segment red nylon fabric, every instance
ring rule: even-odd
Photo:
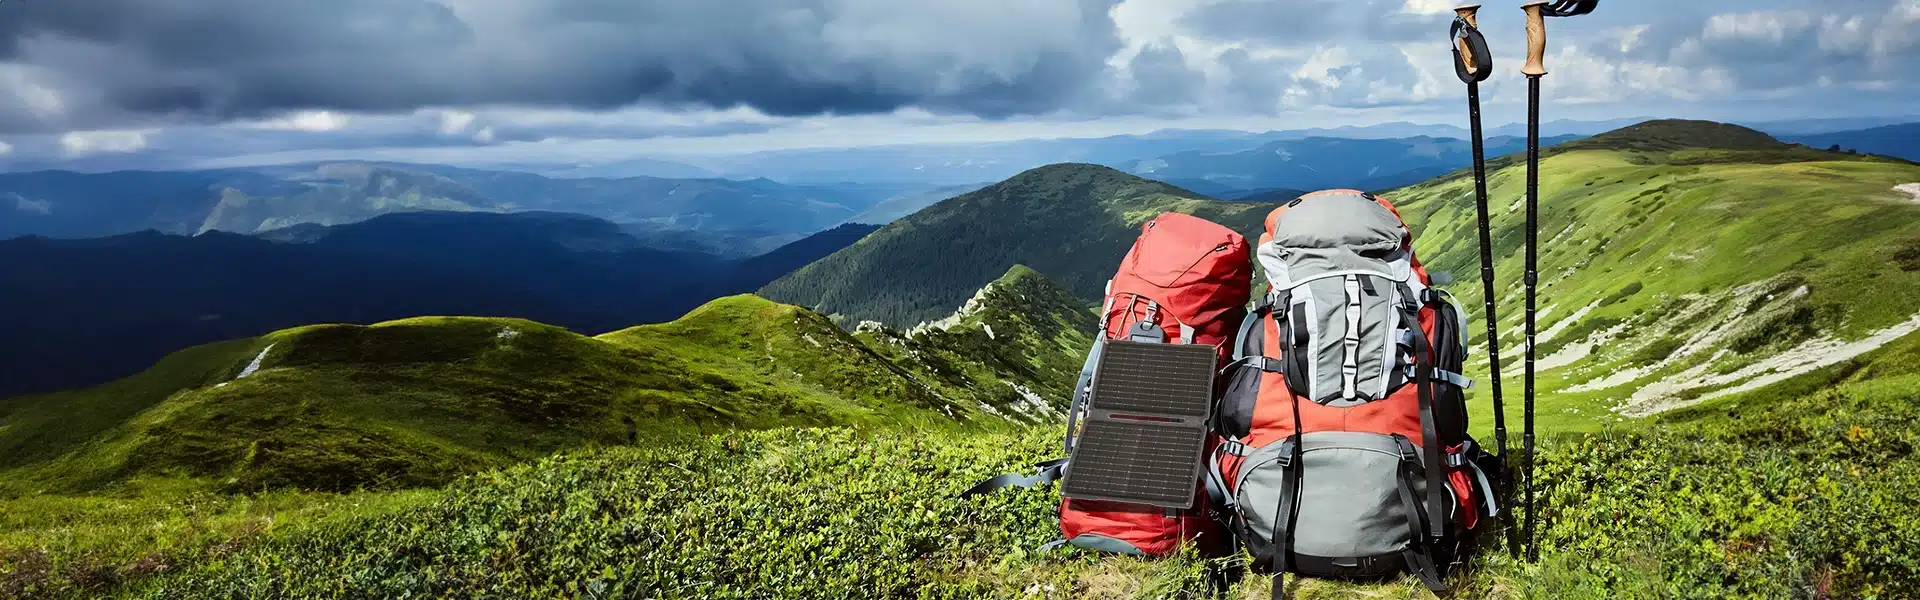
[[[1200,218],[1178,213],[1165,213],[1142,225],[1142,234],[1124,258],[1108,289],[1105,333],[1108,339],[1123,339],[1132,323],[1147,319],[1149,299],[1159,305],[1153,320],[1162,326],[1171,341],[1178,341],[1180,323],[1196,328],[1194,343],[1220,347],[1222,364],[1232,352],[1225,344],[1236,332],[1251,292],[1251,249],[1244,237],[1225,227]]]
[[[1245,304],[1251,293],[1252,262],[1251,248],[1243,236],[1211,221],[1179,213],[1165,213],[1142,225],[1142,233],[1124,258],[1109,287],[1104,314],[1106,339],[1125,339],[1132,324],[1148,319],[1162,327],[1169,343],[1179,343],[1181,323],[1195,329],[1192,343],[1216,346],[1221,365],[1231,356],[1228,346],[1245,314]],[[1088,533],[1126,542],[1144,554],[1158,556],[1172,553],[1184,542],[1208,543],[1219,538],[1214,521],[1207,515],[1207,498],[1203,487],[1197,487],[1194,507],[1169,516],[1163,508],[1117,502],[1063,499],[1060,510],[1061,532],[1067,540]]]

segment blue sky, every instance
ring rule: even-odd
[[[17,168],[120,157],[126,165],[196,166],[351,156],[448,162],[594,161],[806,147],[1111,135],[1170,127],[1266,130],[1389,122],[1461,123],[1463,90],[1452,74],[1445,35],[1453,3],[1441,0],[504,0],[53,0],[0,4],[0,159]],[[1551,21],[1547,118],[1592,119],[1649,116],[1744,120],[1920,114],[1920,0],[1606,2],[1591,16]],[[1522,13],[1514,2],[1487,5],[1480,19],[1500,62],[1485,90],[1492,124],[1523,117]]]

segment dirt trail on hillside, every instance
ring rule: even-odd
[[[1916,203],[1920,203],[1920,183],[1909,183],[1895,186],[1894,190],[1906,193],[1912,197],[1912,201]]]
[[[1696,404],[1724,396],[1753,390],[1862,355],[1897,339],[1920,330],[1920,313],[1903,322],[1874,332],[1862,339],[1849,342],[1823,336],[1730,373],[1720,374],[1710,372],[1711,360],[1704,361],[1694,367],[1652,383],[1636,391],[1615,410],[1623,415],[1641,417]],[[1728,386],[1692,399],[1682,399],[1678,395],[1685,390]]]

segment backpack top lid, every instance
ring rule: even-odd
[[[1375,275],[1397,281],[1406,281],[1413,277],[1408,241],[1409,231],[1397,214],[1370,195],[1356,190],[1330,190],[1304,195],[1273,211],[1266,220],[1267,229],[1258,251],[1261,264],[1275,289],[1290,288],[1315,279],[1350,274]]]
[[[1245,277],[1251,272],[1247,264],[1248,249],[1244,237],[1226,227],[1204,219],[1181,213],[1167,212],[1141,224],[1141,234],[1134,246],[1123,258],[1120,275],[1137,277],[1156,287],[1170,288],[1211,279],[1230,284],[1236,277]]]
[[[1223,356],[1231,351],[1222,345],[1238,324],[1251,291],[1252,269],[1248,240],[1225,226],[1191,215],[1168,212],[1141,224],[1141,233],[1108,284],[1102,321],[1107,339],[1126,339],[1130,326],[1137,321],[1151,321],[1170,333],[1183,326],[1192,336],[1190,342],[1218,346]]]

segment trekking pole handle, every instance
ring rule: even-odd
[[[1482,6],[1478,4],[1470,4],[1458,7],[1454,9],[1457,16],[1465,21],[1470,26],[1477,28],[1477,12]]]
[[[1455,41],[1456,49],[1461,59],[1462,65],[1468,74],[1478,74],[1481,57],[1476,56],[1473,52],[1468,41],[1465,37],[1458,37]],[[1471,28],[1477,29],[1477,12],[1482,6],[1477,4],[1471,4],[1458,7],[1454,9],[1458,17]]]
[[[1529,77],[1540,77],[1547,74],[1544,59],[1547,44],[1545,22],[1543,10],[1550,3],[1543,1],[1528,3],[1522,7],[1526,14],[1526,27],[1528,50],[1526,62],[1521,72]]]

